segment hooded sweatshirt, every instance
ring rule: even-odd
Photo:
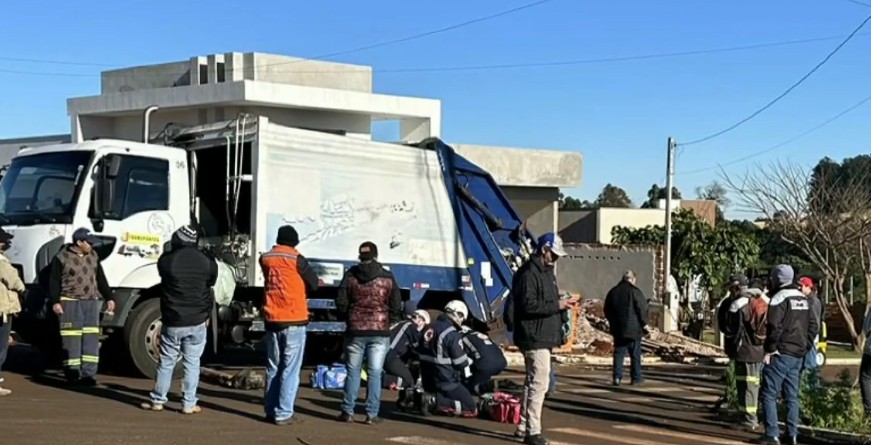
[[[208,257],[197,248],[196,238],[190,238],[187,232],[180,230],[172,235],[171,243],[172,249],[159,258],[157,266],[161,281],[161,311],[162,323],[169,327],[187,327],[202,324],[210,317],[214,304],[212,288],[217,281],[218,269],[216,261]]]
[[[339,288],[335,302],[339,313],[343,316],[347,324],[347,332],[353,336],[389,336],[391,324],[401,321],[402,304],[401,293],[392,273],[383,268],[381,264],[374,260],[361,263],[352,267],[347,271]]]

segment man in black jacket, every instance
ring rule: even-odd
[[[809,302],[793,282],[794,272],[790,265],[778,265],[770,273],[771,289],[775,293],[771,298],[768,311],[767,334],[764,344],[765,351],[761,398],[764,412],[765,432],[759,443],[768,444],[780,444],[779,435],[778,416],[776,403],[778,395],[783,392],[787,410],[786,423],[789,443],[793,444],[797,443],[799,412],[799,402],[798,398],[800,374],[805,354],[819,331],[818,323],[811,313]]]
[[[614,339],[613,372],[613,385],[620,385],[623,375],[624,358],[628,350],[630,354],[631,368],[631,385],[640,385],[643,380],[641,366],[641,340],[647,331],[646,322],[648,315],[648,303],[641,290],[635,285],[637,278],[634,271],[628,270],[624,274],[620,283],[610,290],[606,296],[604,307],[604,314],[609,323],[611,335]]]
[[[183,414],[193,414],[201,412],[196,395],[200,372],[200,359],[205,349],[207,334],[207,324],[215,303],[212,288],[217,280],[219,270],[216,262],[197,249],[198,232],[192,226],[183,226],[173,234],[171,242],[172,249],[161,256],[158,261],[158,272],[161,278],[161,315],[162,327],[160,341],[160,359],[154,388],[150,395],[151,401],[142,404],[142,408],[153,411],[161,411],[166,402],[172,379],[172,373],[180,354],[183,358],[184,374],[182,384]]]
[[[757,412],[760,377],[764,355],[763,346],[760,335],[754,324],[754,317],[758,306],[767,304],[762,300],[763,281],[755,278],[751,283],[742,275],[737,275],[730,281],[730,287],[737,286],[740,292],[737,297],[729,303],[725,317],[725,324],[721,329],[730,334],[732,339],[732,353],[730,357],[734,362],[739,406],[744,418],[742,424],[748,430],[758,432],[758,421]]]
[[[513,340],[524,356],[526,371],[526,379],[524,387],[524,417],[522,421],[526,435],[523,443],[534,445],[548,444],[542,435],[541,415],[545,396],[549,387],[552,348],[561,346],[562,328],[561,311],[577,305],[577,299],[561,300],[554,271],[556,261],[565,254],[560,237],[553,233],[547,233],[538,239],[536,253],[515,273],[512,284]]]

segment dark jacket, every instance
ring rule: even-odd
[[[390,347],[390,351],[403,361],[406,361],[415,355],[415,348],[420,340],[420,334],[414,322],[406,320],[401,322],[393,324],[390,328],[390,336],[391,340]]]
[[[422,385],[427,392],[449,391],[460,385],[462,380],[462,371],[472,363],[461,345],[462,336],[452,321],[445,315],[440,315],[432,324],[426,327],[422,333],[418,351],[420,359]]]
[[[499,374],[507,368],[508,364],[501,347],[497,344],[486,334],[475,331],[469,328],[464,328],[461,332],[463,347],[472,360],[471,370],[473,374],[477,374],[492,376]]]
[[[725,332],[730,332],[731,336],[730,346],[727,350],[727,354],[730,358],[739,362],[755,363],[759,363],[763,362],[764,354],[763,344],[754,344],[754,339],[755,333],[752,326],[751,317],[750,304],[753,298],[762,298],[754,296],[748,292],[744,292],[736,298],[732,299],[727,309]]]
[[[514,274],[511,293],[513,317],[509,317],[512,322],[514,344],[521,350],[550,349],[561,346],[562,328],[562,322],[559,293],[553,267],[544,266],[540,255],[534,255]]]
[[[353,266],[346,273],[338,290],[338,294],[335,300],[338,311],[343,317],[347,324],[347,332],[353,336],[390,336],[390,325],[402,320],[401,316],[402,310],[401,293],[392,273],[383,268],[380,263],[374,261]]]
[[[819,332],[819,325],[816,319],[811,313],[809,300],[794,286],[788,286],[781,289],[771,297],[768,313],[767,335],[764,347],[765,353],[773,353],[777,352],[795,357],[803,357],[813,344],[815,338]]]
[[[161,308],[162,324],[171,327],[180,327],[195,326],[205,322],[210,317],[215,303],[212,288],[216,283],[218,274],[218,267],[216,261],[208,257],[194,246],[186,245],[173,245],[172,250],[161,255],[157,264],[159,274],[161,278]]]
[[[722,300],[718,306],[717,313],[717,327],[724,337],[724,351],[729,358],[734,360],[736,355],[737,341],[737,324],[732,321],[730,315],[731,304],[741,296],[737,294],[731,293]]]
[[[644,334],[644,328],[648,315],[648,305],[642,291],[629,281],[623,280],[606,294],[604,306],[604,314],[609,323],[611,336],[620,339],[641,339]]]

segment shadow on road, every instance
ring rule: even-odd
[[[738,431],[714,431],[710,428],[706,429],[691,428],[675,424],[675,421],[691,422],[695,424],[704,424],[716,428],[726,428],[730,427],[721,422],[705,421],[698,419],[690,419],[685,415],[676,417],[658,414],[656,410],[648,411],[627,410],[616,408],[612,406],[604,407],[595,404],[570,400],[557,399],[546,404],[549,409],[588,418],[657,428],[681,433],[741,441],[751,441],[749,434]],[[555,406],[556,402],[565,406]]]

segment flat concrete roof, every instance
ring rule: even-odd
[[[440,117],[441,105],[439,100],[422,98],[386,95],[335,89],[244,80],[243,81],[141,90],[84,97],[70,98],[67,102],[68,114],[72,116],[107,116],[140,113],[151,105],[159,105],[162,109],[242,105],[258,105],[288,108],[337,111],[347,113],[367,115],[382,119],[419,118]]]

